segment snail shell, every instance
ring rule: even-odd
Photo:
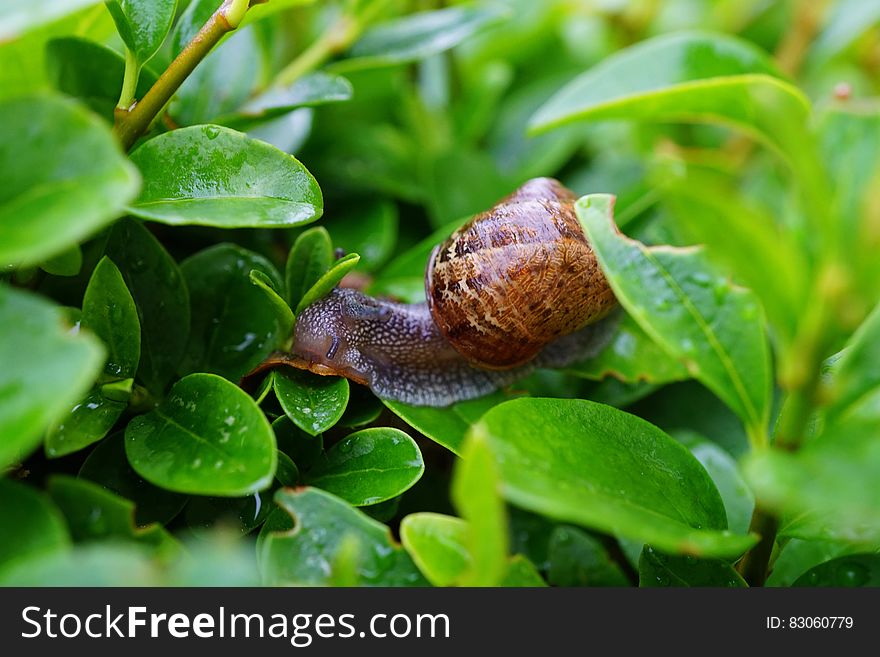
[[[439,329],[454,348],[472,363],[487,368],[511,368],[530,360],[548,343],[604,316],[617,303],[574,211],[575,195],[554,179],[538,178],[529,181],[489,210],[477,215],[434,249],[426,273],[426,293],[429,309]]]

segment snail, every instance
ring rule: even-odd
[[[426,303],[408,304],[371,297],[357,290],[339,287],[301,312],[296,321],[291,354],[274,354],[254,372],[280,365],[290,365],[322,375],[340,375],[370,387],[379,397],[415,405],[442,406],[486,394],[513,382],[538,367],[561,367],[596,353],[610,338],[614,320],[600,321],[614,309],[616,301],[574,211],[575,194],[553,179],[536,177],[486,211],[475,216],[434,249],[425,272]]]

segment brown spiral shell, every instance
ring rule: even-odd
[[[439,329],[454,348],[472,363],[490,369],[512,368],[531,359],[551,340],[574,331],[606,315],[615,305],[615,299],[574,211],[575,194],[552,178],[537,178],[529,181],[487,211],[477,215],[434,249],[426,272],[426,290],[429,309]]]

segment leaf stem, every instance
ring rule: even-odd
[[[225,0],[180,54],[176,57],[141,101],[136,103],[130,112],[117,112],[117,121],[114,129],[125,150],[129,150],[139,137],[143,134],[180,86],[225,34],[237,28],[250,5],[249,0]]]
[[[125,68],[123,82],[119,100],[117,104],[117,109],[122,110],[127,113],[135,101],[136,97],[136,92],[140,71],[140,66],[134,53],[130,49],[126,48],[125,59]]]

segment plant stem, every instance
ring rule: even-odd
[[[306,74],[318,68],[332,56],[346,49],[356,38],[360,32],[358,24],[349,17],[343,15],[320,37],[288,64],[276,77],[274,81],[274,86],[288,86]]]
[[[139,64],[135,55],[130,49],[126,48],[124,77],[120,97],[117,105],[117,109],[127,112],[134,102],[136,97],[136,92],[140,70]]]
[[[117,121],[114,129],[125,150],[129,150],[139,137],[144,133],[155,118],[194,69],[207,55],[225,34],[237,28],[249,6],[248,0],[227,0],[222,4],[180,54],[176,57],[141,101],[137,103],[131,111],[117,113]]]

